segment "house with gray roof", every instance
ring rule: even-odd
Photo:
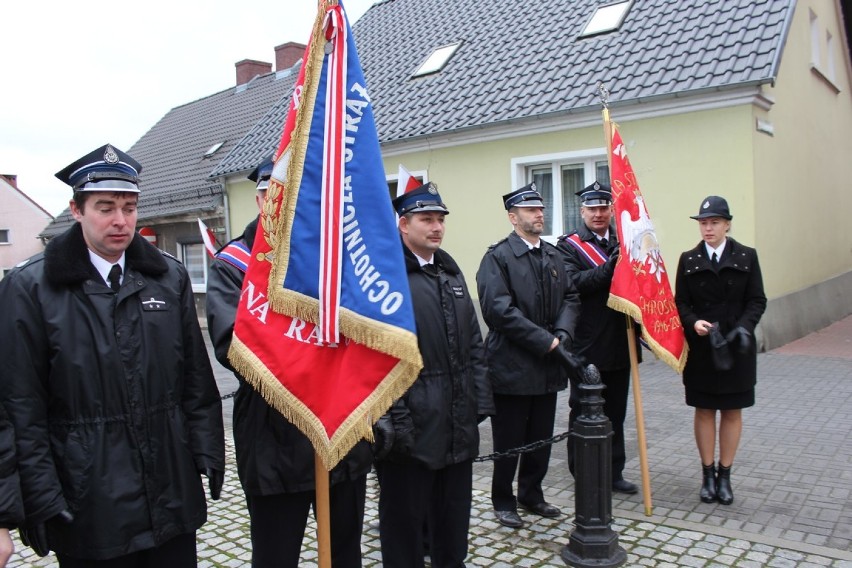
[[[141,163],[139,212],[137,230],[144,230],[158,247],[181,259],[189,270],[195,292],[202,295],[206,290],[206,274],[208,259],[197,222],[199,217],[216,235],[222,245],[227,239],[227,197],[223,191],[224,185],[219,177],[210,175],[253,126],[281,99],[288,99],[294,86],[296,74],[305,46],[301,44],[285,43],[275,48],[276,70],[267,62],[245,60],[235,63],[236,82],[235,86],[172,109],[130,148],[126,151]],[[43,231],[42,236],[48,238],[60,233],[74,222],[67,209]],[[203,314],[203,302],[197,301],[199,312]]]
[[[653,221],[672,284],[678,256],[701,239],[691,218],[705,195],[726,196],[734,214],[732,237],[758,249],[770,304],[759,331],[763,348],[771,348],[851,313],[843,292],[852,285],[852,225],[843,221],[852,207],[852,162],[847,157],[852,141],[852,74],[847,17],[839,0],[720,0],[712,2],[672,2],[668,0],[568,0],[561,2],[497,0],[484,4],[470,0],[387,0],[375,3],[352,28],[370,92],[389,183],[394,185],[399,164],[438,185],[450,211],[444,244],[471,280],[488,245],[511,231],[500,196],[535,180],[547,201],[546,239],[554,239],[580,223],[576,191],[609,175],[602,116],[601,84],[605,87],[612,119],[617,123]],[[242,170],[277,145],[288,102],[281,100],[220,163],[220,174]],[[243,211],[232,230],[238,233],[255,212],[251,193],[225,183],[232,211]],[[839,254],[825,250],[819,228],[829,226]]]

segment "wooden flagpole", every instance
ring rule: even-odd
[[[626,329],[631,367],[631,376],[637,431],[637,440],[640,463],[643,497],[646,516],[650,516],[652,512],[652,501],[644,424],[644,418],[641,393],[641,388],[638,365],[638,352],[633,322],[631,317],[625,313]],[[609,92],[604,85],[599,84],[599,94],[603,108],[603,119],[609,169],[612,173],[612,128],[608,105]]]
[[[317,526],[317,536],[318,568],[331,568],[330,517],[330,481],[330,473],[325,467],[319,455],[315,450],[315,511]],[[323,11],[325,5],[332,6],[337,4],[337,0],[318,0],[318,10]]]
[[[318,568],[331,568],[330,522],[329,487],[329,481],[330,473],[326,469],[319,455],[315,452],[315,499],[316,497],[315,509],[317,529]]]

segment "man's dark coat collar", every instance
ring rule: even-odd
[[[47,245],[44,253],[45,273],[48,280],[57,284],[68,285],[84,281],[92,277],[93,267],[89,259],[88,250],[82,232],[82,226],[76,223],[64,233],[52,239]],[[136,232],[125,254],[126,266],[143,274],[158,275],[168,271],[168,265],[163,257],[164,253],[152,245]]]

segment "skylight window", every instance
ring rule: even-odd
[[[579,36],[584,37],[605,33],[619,29],[632,3],[632,0],[627,0],[598,7],[593,15]]]
[[[417,77],[440,72],[452,56],[460,46],[461,42],[451,44],[436,48],[432,52],[412,76]]]
[[[222,141],[217,143],[212,146],[205,152],[204,157],[204,158],[208,158],[212,156],[215,152],[219,150],[225,142],[226,141]]]

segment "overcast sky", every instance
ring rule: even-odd
[[[90,151],[108,142],[126,151],[171,109],[235,85],[235,63],[246,58],[274,63],[274,47],[288,41],[307,42],[317,10],[317,0],[148,0],[138,3],[78,1],[70,2],[7,1],[0,4],[0,125],[0,174],[17,175],[18,187],[51,214],[59,214],[68,204],[72,189],[58,181],[53,174]],[[378,0],[343,0],[351,24]]]

